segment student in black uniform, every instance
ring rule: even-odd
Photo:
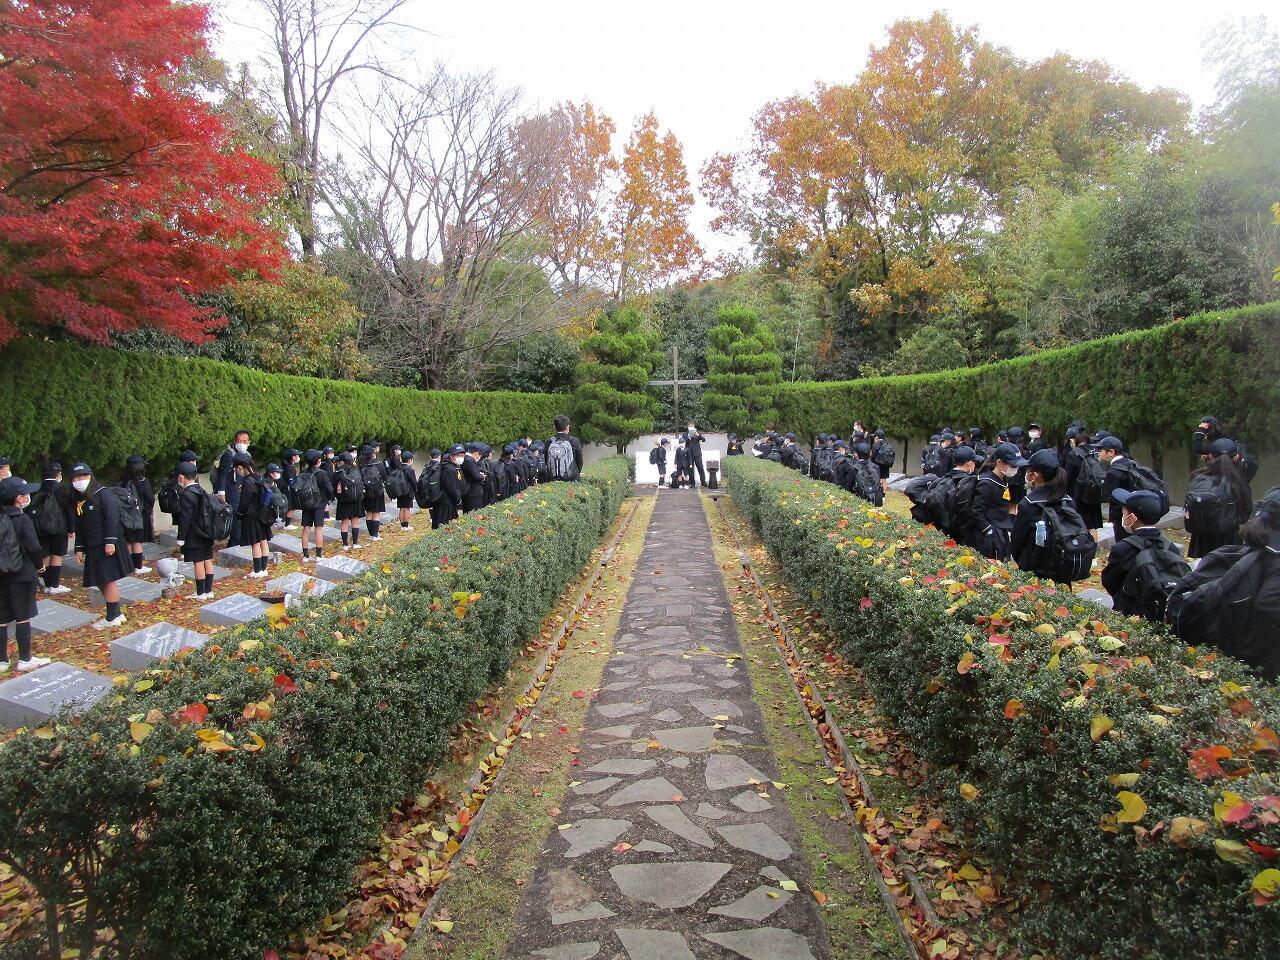
[[[69,546],[69,535],[71,528],[69,500],[69,488],[62,481],[61,464],[52,461],[45,466],[43,483],[32,497],[27,512],[31,517],[38,537],[45,552],[43,560],[43,590],[48,595],[60,595],[69,592],[70,588],[61,584],[62,565]]]
[[[1185,504],[1184,525],[1192,534],[1187,556],[1201,559],[1222,546],[1239,543],[1239,529],[1253,514],[1252,492],[1247,481],[1234,460],[1238,449],[1235,440],[1220,436],[1211,443],[1201,453],[1201,466],[1191,474],[1189,491]]]
[[[1168,619],[1177,635],[1189,645],[1210,644],[1256,668],[1268,681],[1280,677],[1280,486],[1276,486],[1256,502],[1254,514],[1241,531],[1242,544],[1223,546],[1202,560],[1196,570],[1178,583],[1170,596]]]
[[[1040,448],[1028,460],[1025,476],[1028,491],[1018,506],[1010,537],[1010,553],[1019,568],[1045,580],[1067,584],[1088,578],[1096,552],[1096,544],[1075,507],[1069,492],[1068,475],[1054,449]]]
[[[305,467],[295,481],[294,489],[299,502],[301,529],[302,564],[312,563],[311,544],[314,544],[314,558],[323,557],[323,543],[324,517],[328,503],[334,497],[332,473],[323,466],[325,460],[323,451],[312,448],[307,450],[304,455]],[[312,493],[313,486],[316,492]]]
[[[1093,477],[1105,478],[1105,471],[1091,449],[1088,434],[1081,426],[1074,426],[1067,431],[1065,453],[1062,459],[1063,466],[1068,475],[1068,487],[1077,509],[1096,542],[1104,522],[1102,511],[1102,484],[1088,478]]]
[[[329,486],[330,494],[329,500],[325,505],[322,520],[326,522],[330,519],[330,513],[332,508],[336,517],[335,483],[337,468],[336,451],[334,447],[328,445],[322,448],[322,459],[320,463],[321,469],[328,475],[330,482]]]
[[[344,451],[336,461],[334,477],[334,490],[337,507],[336,516],[345,553],[353,549],[363,549],[359,543],[359,521],[363,512],[363,479],[352,452]]]
[[[282,462],[283,488],[288,499],[289,510],[285,518],[285,530],[292,531],[297,529],[297,513],[299,508],[292,490],[302,466],[301,462],[302,458],[301,452],[295,448],[289,448],[284,451]]]
[[[467,492],[468,482],[463,467],[467,457],[466,449],[461,444],[450,447],[441,474],[441,483],[442,495],[432,510],[434,527],[444,526],[453,521],[462,511]]]
[[[252,457],[247,453],[236,453],[233,458],[233,468],[236,474],[239,493],[235,511],[239,519],[240,533],[240,545],[250,547],[253,570],[247,577],[255,579],[264,579],[268,576],[269,546],[271,531],[269,493],[269,480],[258,473]]]
[[[584,464],[582,445],[579,439],[571,434],[571,422],[568,416],[561,414],[554,418],[555,435],[546,442],[543,454],[547,468],[547,478],[551,480],[575,481],[579,479]],[[566,452],[564,446],[566,442],[569,448]]]
[[[417,478],[416,472],[413,465],[414,455],[411,450],[405,451],[397,445],[393,445],[392,456],[399,465],[394,469],[406,482],[407,494],[397,497],[396,503],[399,511],[399,521],[401,529],[405,531],[413,530],[411,522]]]
[[[93,625],[97,630],[122,626],[126,621],[121,609],[118,581],[131,574],[132,566],[124,549],[124,532],[121,525],[119,503],[114,494],[97,484],[90,467],[82,462],[72,466],[70,474],[73,491],[70,500],[74,528],[76,559],[84,565],[83,586],[100,588],[106,605],[106,616]]]
[[[1028,462],[1022,458],[1019,448],[1012,444],[1001,444],[992,450],[974,488],[972,534],[971,545],[989,559],[1006,560],[1010,555],[1010,536],[1013,525],[1013,515],[1017,509],[1010,490],[1010,481]]]
[[[123,475],[119,485],[131,491],[138,502],[143,522],[143,529],[139,531],[125,531],[126,538],[134,575],[149,575],[153,569],[145,565],[144,552],[144,543],[154,541],[154,509],[156,497],[153,486],[145,473],[146,460],[141,455],[133,454],[127,458]]]
[[[24,672],[49,664],[49,659],[33,656],[31,649],[31,619],[37,615],[36,588],[38,575],[43,572],[44,551],[31,518],[24,513],[32,494],[39,490],[40,485],[26,483],[21,477],[9,476],[0,481],[0,524],[11,525],[16,548],[15,569],[0,571],[0,631],[3,635],[3,659],[0,663],[0,674],[10,670],[9,627],[12,623],[18,650],[17,671]]]
[[[401,444],[397,443],[393,443],[389,446],[387,456],[382,463],[385,476],[389,477],[391,473],[403,466],[404,460],[402,453],[403,449]]]
[[[1122,508],[1122,524],[1130,535],[1114,545],[1101,575],[1102,585],[1112,598],[1114,611],[1121,614],[1143,616],[1156,621],[1163,620],[1169,594],[1173,586],[1191,571],[1178,546],[1167,539],[1156,525],[1163,515],[1159,497],[1153,492],[1118,489],[1113,492],[1113,498]],[[1151,568],[1145,572],[1138,569],[1140,561]]]
[[[377,454],[377,447],[373,445],[366,445],[362,457],[361,477],[363,484],[363,506],[365,513],[365,525],[371,541],[381,541],[380,530],[382,513],[386,510],[385,478],[383,474],[383,468]]]
[[[729,433],[726,456],[740,456],[744,454],[742,443],[737,437],[736,433]]]
[[[1027,437],[1028,441],[1026,449],[1029,456],[1041,450],[1048,448],[1048,443],[1043,439],[1041,425],[1035,422],[1031,422],[1028,427]]]
[[[669,440],[665,437],[655,444],[649,455],[650,463],[656,466],[659,474],[658,489],[664,488],[666,481]]]
[[[480,462],[480,444],[473,442],[464,446],[464,458],[462,465],[467,486],[463,496],[462,509],[467,513],[486,506],[486,473]]]
[[[508,498],[517,496],[523,489],[520,472],[515,459],[518,448],[514,442],[504,445],[498,468],[504,473],[504,483]]]
[[[685,435],[686,447],[689,459],[689,469],[688,473],[690,487],[696,489],[699,482],[705,487],[706,483],[702,452],[702,445],[707,438],[696,428],[694,421],[689,421]],[[698,480],[694,480],[695,470]]]
[[[251,437],[247,430],[237,430],[232,441],[220,455],[213,468],[211,477],[213,493],[233,507],[233,523],[229,543],[240,546],[243,542],[239,528],[239,513],[236,509],[239,501],[239,482],[235,467],[234,459],[237,454],[248,454]]]
[[[674,457],[674,469],[671,486],[678,489],[683,486],[692,486],[690,458],[685,437],[683,435],[677,438],[677,445]]]
[[[179,487],[177,520],[177,543],[182,552],[183,559],[193,565],[192,578],[196,588],[191,599],[202,601],[213,598],[213,559],[214,541],[199,530],[197,521],[202,511],[204,500],[207,495],[200,487],[195,463],[183,461],[176,470]]]

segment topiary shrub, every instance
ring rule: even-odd
[[[937,767],[933,774],[968,842],[1015,882],[1024,904],[1019,928],[1062,958],[1254,958],[1277,955],[1280,943],[1280,694],[1216,651],[1188,649],[1157,625],[1121,617],[956,545],[932,529],[875,508],[829,484],[807,480],[776,464],[744,457],[724,461],[728,489],[792,584],[806,593],[874,691],[878,706],[912,740],[913,748]]]
[[[62,946],[88,956],[97,931],[111,932],[110,955],[122,958],[259,958],[296,928],[316,921],[343,900],[357,864],[373,850],[391,807],[425,779],[428,767],[447,754],[451,731],[490,680],[505,673],[515,649],[533,636],[565,587],[581,570],[629,490],[627,462],[614,457],[586,468],[582,482],[546,484],[460,520],[399,552],[391,564],[375,569],[272,623],[265,619],[219,634],[213,643],[129,678],[85,715],[15,737],[0,754],[0,859],[36,886],[51,905],[85,902],[78,920],[64,910]]]

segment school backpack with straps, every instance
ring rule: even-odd
[[[803,456],[797,449],[792,455],[791,466],[796,470],[807,476],[809,472],[810,464],[808,459]]]
[[[173,515],[178,513],[181,490],[176,478],[169,478],[161,485],[157,494],[157,503],[162,511]]]
[[[1175,545],[1159,537],[1137,553],[1132,566],[1121,587],[1122,592],[1131,600],[1131,608],[1146,619],[1163,623],[1170,596],[1178,583],[1192,572],[1191,568]]]
[[[377,498],[384,490],[384,482],[382,472],[378,465],[370,463],[361,469],[361,478],[363,485],[364,499]]]
[[[941,469],[942,463],[942,455],[940,446],[936,444],[930,444],[924,448],[921,458],[921,464],[924,472],[934,474]]]
[[[18,573],[23,567],[24,555],[11,517],[0,509],[0,573]]]
[[[893,446],[886,441],[882,441],[873,447],[871,454],[871,461],[875,464],[887,468],[892,468],[896,460],[896,452]]]
[[[398,467],[391,470],[384,484],[388,496],[397,500],[413,493],[412,486],[402,467]]]
[[[336,472],[336,478],[342,487],[337,496],[339,502],[348,505],[361,503],[363,499],[364,488],[361,473],[352,466],[348,466]]]
[[[287,493],[283,490],[273,481],[268,479],[263,481],[264,489],[264,516],[269,515],[272,519],[262,521],[270,525],[285,521],[289,511],[289,501]]]
[[[49,537],[59,537],[68,533],[67,518],[62,506],[53,490],[40,490],[34,495],[26,512],[32,517],[38,535]]]
[[[145,526],[140,503],[136,494],[131,488],[123,486],[104,488],[107,494],[115,497],[118,502],[121,527],[127,533],[139,533],[143,531]]]
[[[208,491],[200,490],[199,494],[201,499],[193,524],[196,532],[204,538],[214,541],[223,541],[230,537],[234,522],[234,511],[232,506]]]
[[[416,500],[419,508],[427,508],[432,506],[440,500],[442,495],[441,477],[443,468],[443,464],[439,462],[431,462],[418,479],[416,494]]]
[[[299,473],[294,482],[292,489],[295,498],[300,508],[310,510],[317,509],[323,505],[324,497],[314,471],[309,469]]]
[[[1141,490],[1156,493],[1161,503],[1161,517],[1168,512],[1170,504],[1168,489],[1161,477],[1151,468],[1130,460],[1120,467],[1127,477],[1126,489],[1132,492]]]
[[[1098,547],[1091,532],[1078,512],[1070,505],[1060,502],[1056,504],[1045,504],[1042,508],[1042,517],[1047,527],[1047,543],[1040,548],[1032,540],[1031,549],[1035,554],[1029,566],[1037,577],[1057,583],[1072,583],[1089,578]]]
[[[1227,653],[1255,664],[1272,664],[1271,675],[1280,656],[1274,640],[1274,628],[1256,619],[1254,609],[1261,595],[1269,593],[1269,602],[1274,602],[1276,587],[1274,580],[1277,558],[1269,550],[1237,545],[1221,548],[1202,560],[1199,568],[1176,585],[1168,600],[1168,619],[1178,637],[1190,646],[1213,645]],[[1228,567],[1219,574],[1217,569],[1228,563]]]
[[[1234,487],[1223,477],[1202,474],[1192,477],[1187,495],[1184,502],[1184,526],[1188,533],[1216,537],[1234,533],[1238,525],[1238,518]]]
[[[853,487],[853,492],[858,496],[870,502],[877,507],[883,503],[883,490],[881,486],[879,473],[875,466],[868,461],[858,461],[854,466]]]
[[[1100,505],[1103,501],[1106,478],[1106,468],[1095,456],[1086,454],[1081,460],[1079,470],[1077,474],[1077,494],[1081,503],[1088,505]]]
[[[649,459],[649,463],[652,465],[658,465],[660,450],[657,446],[650,450]]]
[[[553,480],[575,480],[575,464],[573,448],[569,440],[561,436],[552,439],[546,450],[546,459],[549,476]]]

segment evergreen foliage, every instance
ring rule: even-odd
[[[761,428],[776,419],[775,398],[781,379],[781,360],[774,335],[759,319],[754,310],[740,305],[725,305],[718,312],[719,323],[710,331],[707,350],[708,372],[708,387],[703,396],[703,405],[708,421],[724,429],[743,433]]]
[[[575,432],[584,440],[613,443],[621,453],[630,441],[653,430],[655,406],[647,385],[658,360],[658,336],[645,328],[644,318],[634,308],[620,308],[600,317],[596,332],[583,341],[584,360],[578,365],[574,407]]]

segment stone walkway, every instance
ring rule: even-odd
[[[808,887],[811,872],[800,851],[796,826],[776,781],[778,775],[745,664],[699,495],[685,491],[663,491],[659,496],[601,690],[588,713],[579,763],[556,828],[549,835],[533,877],[524,887],[506,957],[517,960],[828,960],[830,951],[823,922]]]

